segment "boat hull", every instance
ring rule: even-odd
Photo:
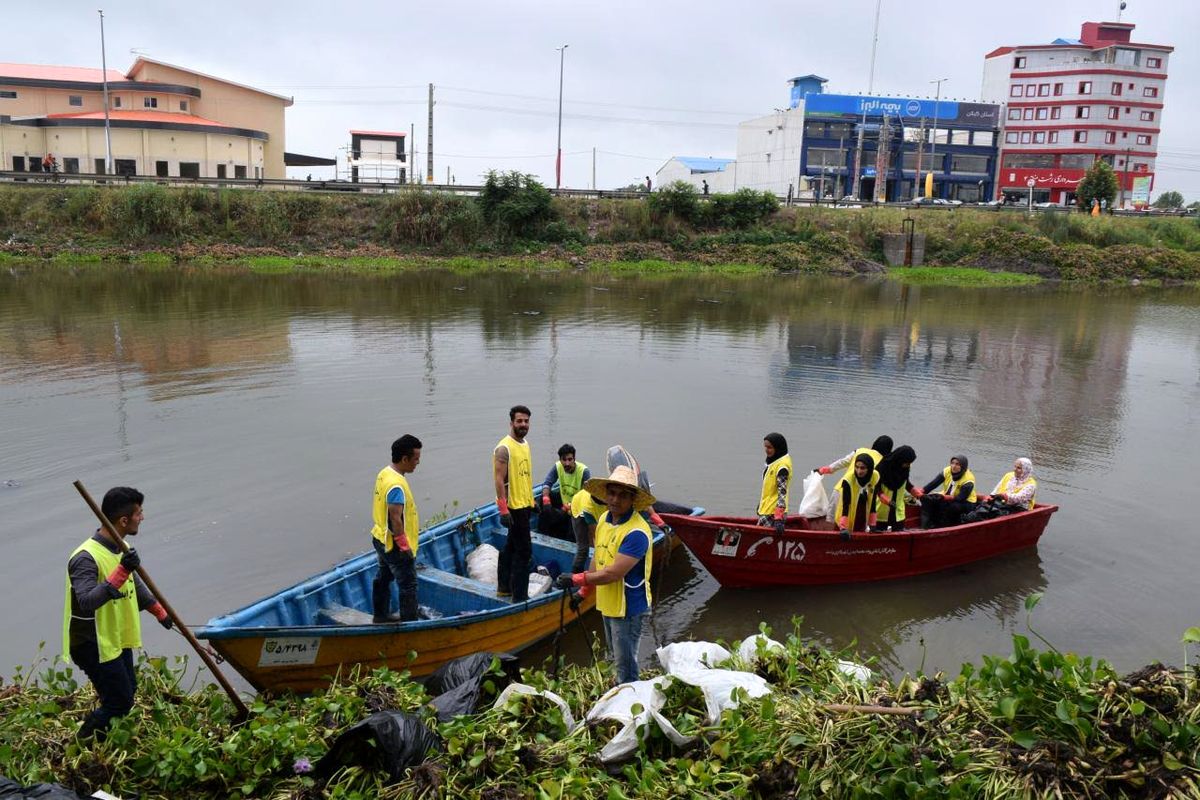
[[[681,541],[724,588],[744,588],[833,584],[895,579],[942,570],[1035,546],[1057,506],[1040,506],[1031,511],[953,527],[930,530],[911,529],[895,533],[854,533],[849,541],[843,541],[832,523],[790,516],[784,534],[778,535],[770,528],[758,527],[754,518],[663,515]]]

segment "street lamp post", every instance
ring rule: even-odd
[[[556,163],[556,180],[555,187],[557,191],[561,186],[561,161],[562,155],[561,142],[562,120],[563,84],[565,50],[569,45],[564,43],[560,48],[556,48],[560,53],[560,81],[558,105],[557,138]]]
[[[103,93],[104,115],[105,143],[106,147],[105,174],[112,174],[112,159],[111,134],[109,108],[109,102],[104,31],[104,16],[102,10],[98,10],[100,21],[100,29],[102,52],[102,83]]]
[[[939,112],[940,91],[941,83],[950,79],[948,78],[942,78],[929,81],[936,84],[935,105],[933,119],[933,125],[931,139],[931,170],[934,174],[940,171],[936,158],[936,145],[938,116]]]

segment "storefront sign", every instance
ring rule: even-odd
[[[1001,171],[1001,184],[1006,187],[1027,186],[1031,188],[1058,188],[1073,189],[1086,173],[1082,170],[1041,169],[1043,170],[1008,169]]]
[[[925,118],[931,121],[935,118],[948,124],[956,123],[973,127],[995,128],[999,121],[999,106],[991,104],[971,103],[960,103],[956,101],[936,101],[925,99],[833,94],[811,94],[805,95],[805,114],[814,116],[853,115],[872,117],[889,116],[915,120]]]
[[[1148,205],[1150,200],[1151,182],[1151,178],[1147,176],[1134,177],[1132,181],[1131,202],[1135,205]]]

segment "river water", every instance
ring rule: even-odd
[[[800,470],[823,464],[885,432],[917,449],[913,481],[923,483],[961,451],[987,490],[1019,455],[1031,456],[1041,485],[1039,500],[1060,505],[1037,549],[935,575],[887,583],[765,591],[723,590],[681,549],[669,564],[656,622],[658,638],[740,638],[764,621],[784,635],[799,614],[802,634],[876,658],[885,671],[950,669],[983,653],[1007,653],[1011,633],[1025,631],[1024,597],[1045,592],[1032,624],[1058,648],[1102,656],[1124,669],[1181,657],[1179,634],[1200,621],[1196,587],[1200,555],[1193,515],[1196,470],[1190,465],[1200,443],[1200,293],[1188,288],[905,288],[887,281],[813,278],[628,278],[568,275],[418,273],[387,277],[246,274],[208,270],[128,270],[84,267],[0,274],[0,509],[6,553],[0,564],[0,673],[58,651],[65,558],[96,526],[70,482],[80,478],[97,498],[111,485],[134,485],[146,493],[146,519],[137,543],[146,567],[186,620],[197,625],[368,548],[370,487],[394,437],[412,431],[426,446],[413,482],[423,517],[488,501],[490,450],[506,430],[509,405],[530,405],[535,473],[543,475],[562,441],[575,443],[582,461],[601,466],[605,447],[619,441],[638,455],[663,499],[706,506],[711,513],[750,514],[758,496],[764,433],[782,431]],[[188,649],[182,638],[146,624],[147,650],[176,655]],[[578,658],[584,637],[570,633],[567,648]]]

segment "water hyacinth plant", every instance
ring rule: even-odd
[[[602,764],[596,754],[620,726],[582,724],[568,731],[560,707],[542,697],[515,696],[496,706],[491,692],[476,713],[438,723],[423,688],[398,671],[348,672],[322,693],[256,699],[248,722],[235,726],[231,706],[218,689],[182,689],[183,664],[143,658],[138,665],[141,686],[135,711],[115,724],[104,743],[79,743],[73,733],[94,700],[92,689],[67,667],[52,665],[34,679],[22,673],[0,691],[0,773],[22,782],[58,782],[88,793],[98,788],[139,798],[407,798],[411,797],[534,798],[810,797],[1200,797],[1200,720],[1194,672],[1153,664],[1123,677],[1102,660],[1032,646],[1025,635],[1013,635],[1013,653],[964,665],[956,676],[922,674],[864,682],[839,670],[839,654],[801,639],[798,620],[782,651],[760,651],[753,666],[733,658],[721,668],[755,670],[772,684],[772,693],[725,711],[717,725],[705,725],[703,700],[686,682],[670,681],[662,713],[696,739],[680,748],[648,728],[633,758],[621,764]],[[339,733],[379,708],[420,714],[444,745],[394,783],[367,766],[346,766],[318,779],[311,771]],[[524,682],[560,695],[578,720],[611,685],[606,665],[566,666],[556,680],[550,670],[525,669]]]

